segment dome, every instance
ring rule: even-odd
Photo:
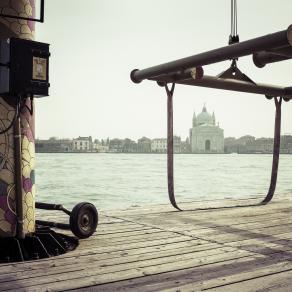
[[[208,113],[206,107],[204,106],[201,113],[197,116],[197,124],[199,125],[208,124],[212,124],[210,125],[214,124],[214,120],[211,114]]]

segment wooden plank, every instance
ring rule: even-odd
[[[102,269],[99,265],[95,266],[85,267],[79,271],[69,273],[59,274],[56,276],[51,276],[32,278],[8,282],[1,284],[0,291],[4,291],[18,289],[20,285],[28,291],[32,288],[36,291],[45,285],[47,289],[70,289],[82,287],[89,284],[93,285],[115,281],[138,277],[171,271],[174,269],[184,269],[196,266],[207,265],[205,264],[221,261],[245,257],[251,255],[248,252],[238,251],[227,252],[223,250],[221,252],[212,255],[201,257],[198,254],[198,258],[190,258],[190,256],[186,256],[180,257],[181,256],[172,257],[171,261],[163,258],[151,261],[144,261],[126,266],[121,265],[117,266],[117,265]]]
[[[154,260],[161,262],[161,257],[165,260],[171,260],[173,257],[189,255],[200,252],[205,252],[214,249],[213,253],[220,252],[215,249],[219,247],[214,244],[209,244],[204,246],[192,246],[181,248],[179,251],[175,250],[157,251],[154,253],[149,253],[141,255],[124,255],[120,257],[108,258],[101,258],[97,256],[96,257],[92,256],[73,259],[72,258],[66,261],[52,261],[44,263],[40,262],[32,267],[28,266],[24,267],[20,270],[16,271],[12,269],[8,269],[0,274],[0,283],[7,282],[7,275],[13,276],[19,280],[41,277],[45,272],[46,276],[59,274],[60,273],[67,273],[79,271],[81,266],[89,266],[91,269],[100,267],[105,274],[107,270],[113,271],[112,267],[118,271],[121,269],[127,269],[124,267],[132,267],[141,262],[145,263],[149,261],[154,262]],[[118,268],[122,265],[122,268]]]
[[[216,291],[220,292],[236,291],[246,292],[255,291],[265,291],[290,292],[292,285],[292,269],[284,272],[275,272],[274,274],[270,274],[256,278],[251,279],[249,280],[241,281],[237,283],[227,285],[223,285],[216,287],[203,290],[205,291]]]
[[[95,249],[90,248],[85,250],[81,248],[76,251],[71,252],[57,257],[39,260],[39,261],[19,263],[9,264],[2,264],[0,267],[0,273],[9,271],[14,272],[18,271],[34,269],[38,269],[42,267],[42,266],[51,265],[53,266],[59,264],[66,263],[66,260],[73,260],[89,256],[90,257],[111,258],[119,257],[119,254],[124,255],[141,255],[149,253],[153,253],[154,251],[167,250],[176,250],[180,247],[191,246],[197,246],[203,250],[206,246],[211,244],[210,243],[188,238],[187,240],[183,237],[176,237],[164,240],[157,240],[149,242],[143,242],[139,244],[129,245],[115,245],[114,244],[112,248],[96,246]],[[220,246],[222,245],[214,244],[216,246]]]
[[[168,205],[160,205],[130,210],[100,212],[100,223],[96,234],[89,239],[81,241],[80,246],[74,251],[58,257],[25,263],[5,264],[0,266],[0,291],[8,290],[39,291],[44,289],[59,290],[82,288],[86,291],[92,286],[100,291],[114,291],[114,288],[129,289],[136,291],[159,291],[178,288],[186,291],[194,289],[223,289],[230,286],[242,292],[240,284],[252,289],[257,286],[248,283],[259,282],[269,275],[289,273],[292,268],[290,259],[292,252],[292,232],[290,232],[292,221],[289,216],[292,211],[291,199],[286,195],[277,198],[275,202],[266,206],[256,206],[248,208],[222,208],[238,204],[254,204],[259,198],[223,200],[190,203],[186,202],[181,205],[195,208],[202,207],[219,209],[176,212]],[[39,215],[46,219],[69,220],[65,214],[45,212]],[[262,289],[270,289],[274,286],[267,285]],[[288,279],[283,276],[288,286]]]
[[[95,287],[99,291],[114,291],[118,290],[135,291],[140,289],[144,291],[198,291],[222,285],[227,285],[231,283],[260,277],[289,270],[292,268],[292,264],[288,257],[282,258],[282,262],[278,263],[276,259],[256,258],[247,257],[232,261],[207,265],[199,268],[193,268],[165,273],[132,280],[127,280],[114,283],[105,284]],[[83,291],[81,289],[77,291]]]

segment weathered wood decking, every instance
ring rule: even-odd
[[[152,206],[121,211],[110,211],[100,214],[100,223],[96,235],[80,242],[80,246],[74,251],[59,257],[31,262],[0,265],[0,291],[14,290],[37,291],[73,290],[84,291],[117,291],[121,290],[146,291],[277,291],[292,291],[292,196],[282,195],[277,197],[270,205],[236,208],[219,208],[223,206],[232,206],[240,204],[256,204],[260,199],[206,201],[181,204],[182,207],[202,208],[219,207],[216,209],[179,212],[167,205]],[[46,215],[47,219],[52,215]]]

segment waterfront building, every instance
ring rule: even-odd
[[[273,152],[274,138],[256,138],[250,135],[246,135],[237,139],[232,137],[225,138],[225,152],[228,153],[251,154],[255,153],[259,154],[263,153],[264,154],[272,154]],[[281,136],[280,153],[287,154],[292,154],[292,136],[287,134]]]
[[[181,153],[191,153],[190,141],[188,137],[187,136],[186,140],[181,142]]]
[[[166,153],[167,149],[167,139],[165,138],[156,138],[151,141],[151,152],[158,153]]]
[[[207,110],[205,104],[202,111],[197,117],[195,113],[193,115],[192,127],[190,130],[190,135],[191,149],[192,153],[224,153],[224,131],[219,126],[219,124],[216,125],[215,112],[211,115]]]
[[[122,139],[114,138],[116,139],[111,139],[109,142],[109,152],[114,153],[119,153],[123,152],[123,141]]]
[[[166,153],[167,151],[167,139],[165,138],[156,138],[151,141],[151,152],[158,153]],[[178,136],[173,136],[173,149],[174,153],[181,153],[181,138]]]
[[[99,152],[99,150],[101,143],[98,139],[95,139],[92,144],[92,151],[95,152]]]
[[[181,153],[181,137],[177,136],[173,136],[173,149],[174,153]]]
[[[281,144],[280,149],[281,153],[292,154],[292,136],[287,134],[283,134],[285,135],[281,136]]]
[[[137,151],[140,153],[150,153],[151,151],[151,139],[150,139],[146,137],[141,137],[143,138],[138,139],[137,147]]]
[[[87,137],[82,137],[78,136],[80,137],[73,139],[72,146],[73,144],[73,151],[82,152],[91,152],[93,149],[92,137],[91,136]]]
[[[272,138],[261,138],[257,139],[253,140],[255,141],[251,141],[246,144],[246,151],[242,151],[238,153],[272,153],[273,151],[273,143],[274,139]]]
[[[241,154],[242,153],[249,153],[260,152],[260,150],[256,150],[258,146],[256,146],[261,144],[261,142],[257,143],[255,137],[250,135],[246,135],[237,139],[238,146],[237,149],[237,153]]]
[[[238,153],[238,146],[237,139],[234,137],[226,137],[228,138],[224,138],[224,152],[227,153]]]
[[[137,143],[134,141],[128,138],[127,138],[123,140],[123,144],[122,151],[124,153],[136,153],[137,151]]]
[[[98,145],[97,152],[100,153],[108,153],[109,151],[109,146],[105,145]]]
[[[49,138],[51,139],[45,140],[36,139],[35,144],[36,149],[35,149],[37,153],[54,153],[58,152],[62,153],[67,152],[72,152],[72,140],[68,139],[58,139],[54,137]]]

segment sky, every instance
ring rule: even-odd
[[[70,138],[81,136],[91,136],[95,138],[130,138],[135,140],[143,136],[151,138],[166,137],[166,92],[154,82],[146,80],[139,84],[132,83],[129,77],[131,70],[145,68],[217,48],[227,45],[230,32],[230,0],[85,0],[50,0],[45,2],[45,23],[36,25],[36,40],[50,44],[50,96],[38,99],[36,103],[36,137],[44,139],[51,137]],[[247,134],[259,137],[272,137],[274,126],[274,103],[263,96],[214,89],[177,85],[174,97],[174,133],[185,139],[188,135],[192,122],[193,112],[200,113],[205,102],[208,112],[215,112],[216,119],[224,130],[225,137],[239,137]],[[292,22],[292,0],[238,0],[238,32],[241,41],[286,29]],[[251,56],[239,58],[238,67],[255,82],[292,86],[291,76],[292,61],[279,62],[260,69],[253,64]],[[283,104],[282,134],[292,133],[292,101]],[[203,67],[206,74],[215,76],[229,67],[231,62],[227,61],[221,63]]]

